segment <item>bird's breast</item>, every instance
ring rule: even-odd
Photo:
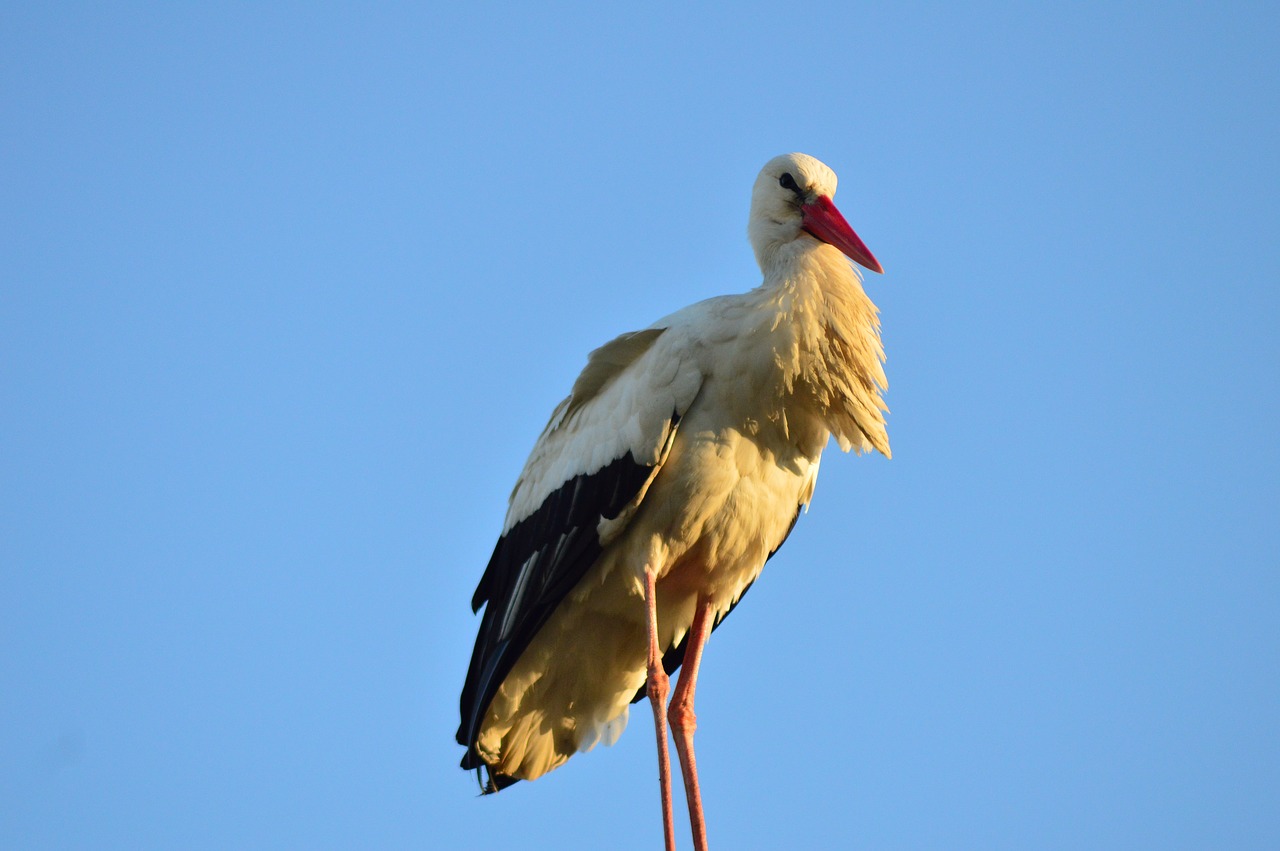
[[[677,605],[690,602],[700,595],[713,599],[717,612],[725,612],[759,574],[765,562],[787,536],[798,510],[812,495],[822,443],[814,439],[805,446],[795,440],[795,426],[760,410],[753,416],[743,416],[726,423],[693,410],[682,424],[672,450],[645,503],[645,512],[636,525],[648,539],[640,542],[647,562],[658,557],[660,594]],[[708,407],[721,412],[728,408]]]

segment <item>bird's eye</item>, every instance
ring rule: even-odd
[[[793,177],[790,173],[783,173],[779,179],[780,185],[785,189],[798,193],[799,189]]]

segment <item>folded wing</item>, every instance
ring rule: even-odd
[[[513,490],[503,532],[472,600],[473,611],[486,606],[460,701],[461,721],[456,740],[469,748],[461,763],[465,769],[483,765],[475,747],[485,713],[500,685],[549,616],[598,559],[606,545],[624,529],[667,456],[682,416],[690,409],[703,378],[691,360],[683,356],[674,333],[661,327],[622,335],[591,354],[570,395],[556,409],[533,450]]]

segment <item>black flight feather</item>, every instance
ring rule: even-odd
[[[637,463],[630,452],[593,473],[575,476],[549,495],[533,513],[518,522],[500,538],[472,599],[473,610],[486,606],[460,700],[461,722],[456,735],[457,742],[469,748],[461,761],[462,768],[479,769],[485,765],[474,747],[486,710],[506,677],[552,612],[598,559],[602,551],[597,530],[601,518],[614,519],[633,501],[653,472],[653,466]],[[517,780],[491,771],[486,794],[512,784]],[[674,413],[669,429],[675,428],[680,418]]]

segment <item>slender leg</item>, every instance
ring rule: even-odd
[[[690,628],[681,674],[669,708],[668,713],[682,770],[693,836],[695,851],[707,851],[706,831],[696,767],[693,743],[696,721],[693,705],[697,678],[703,649],[711,628],[711,602],[704,598],[700,598],[693,623]]]
[[[676,851],[672,805],[670,762],[665,707],[669,690],[669,678],[663,667],[657,631],[656,592],[656,576],[653,569],[647,567],[645,571],[645,598],[648,626],[648,668],[647,691],[653,711],[657,738],[659,774],[666,851]]]

